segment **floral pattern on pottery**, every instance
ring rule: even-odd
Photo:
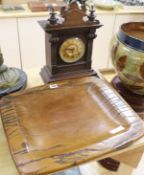
[[[123,69],[124,69],[126,65],[127,57],[125,54],[124,56],[122,56],[118,59],[116,63],[117,67],[118,72],[119,71],[123,71]]]
[[[123,84],[126,88],[134,93],[141,95],[144,95],[144,52],[139,51],[127,46],[119,41],[117,37],[115,36],[112,41],[111,45],[112,47],[111,51],[112,63],[118,74]]]

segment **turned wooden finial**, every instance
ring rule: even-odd
[[[50,18],[48,19],[49,23],[53,25],[57,24],[58,18],[57,19],[56,14],[53,7],[51,7],[53,6],[49,7],[49,11],[51,11],[50,14]]]

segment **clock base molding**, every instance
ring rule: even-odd
[[[62,80],[74,78],[78,78],[88,76],[98,76],[96,72],[95,71],[91,69],[92,70],[87,69],[89,70],[84,70],[65,73],[61,73],[53,75],[51,73],[47,66],[44,66],[41,70],[40,74],[45,84],[46,83]]]

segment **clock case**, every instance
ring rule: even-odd
[[[97,36],[96,33],[96,29],[97,29],[102,26],[99,21],[95,19],[94,11],[93,8],[88,16],[86,12],[85,8],[81,8],[78,4],[77,2],[73,2],[67,7],[65,7],[61,9],[61,13],[60,14],[61,18],[57,18],[54,12],[52,12],[49,19],[48,20],[40,21],[39,22],[45,32],[45,36],[46,64],[42,69],[41,71],[41,75],[45,83],[51,82],[52,81],[56,81],[61,79],[65,79],[78,77],[97,74],[91,69],[91,60],[93,43],[93,39]],[[71,63],[67,63],[63,61],[60,57],[59,52],[60,47],[63,42],[70,38],[79,38],[84,42],[85,46],[85,52],[81,59],[75,62]]]

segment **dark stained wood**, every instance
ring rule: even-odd
[[[93,70],[89,70],[89,69],[86,71],[87,70],[83,71],[78,71],[74,73],[76,74],[70,73],[72,72],[67,73],[63,74],[65,73],[60,74],[52,75],[47,66],[44,66],[41,71],[42,77],[43,77],[43,81],[46,83],[48,82],[52,82],[56,81],[69,79],[74,78],[90,76],[98,76],[96,72]]]
[[[118,171],[119,165],[120,167],[120,162],[109,157],[110,158],[104,158],[106,159],[99,160],[99,163],[105,168],[111,171]]]
[[[69,7],[62,10],[61,13],[62,16],[65,20],[63,24],[65,26],[71,26],[80,25],[84,25],[85,23],[83,19],[86,15],[86,12],[82,10],[80,10],[80,7],[76,4],[78,3],[71,3]]]
[[[42,77],[46,83],[45,79],[49,80],[56,79],[52,77],[58,77],[62,79],[64,79],[66,73],[67,74],[68,79],[72,76],[68,76],[69,75],[73,74],[73,77],[77,77],[79,73],[80,77],[81,76],[81,72],[85,72],[85,75],[89,75],[89,72],[92,71],[91,68],[91,59],[93,43],[93,39],[96,38],[96,29],[100,28],[102,26],[99,22],[98,20],[89,21],[87,17],[86,11],[78,6],[77,2],[72,2],[68,7],[62,8],[61,13],[62,18],[64,18],[64,22],[60,23],[57,20],[56,24],[52,24],[49,22],[50,18],[48,20],[42,21],[39,22],[45,32],[46,56],[46,64],[42,70],[41,73]],[[73,63],[67,63],[62,60],[59,54],[60,47],[64,41],[68,39],[69,38],[80,38],[83,42],[85,46],[85,52],[83,56],[77,61]],[[51,72],[49,73],[46,76],[46,72]],[[44,70],[48,68],[48,71]]]

